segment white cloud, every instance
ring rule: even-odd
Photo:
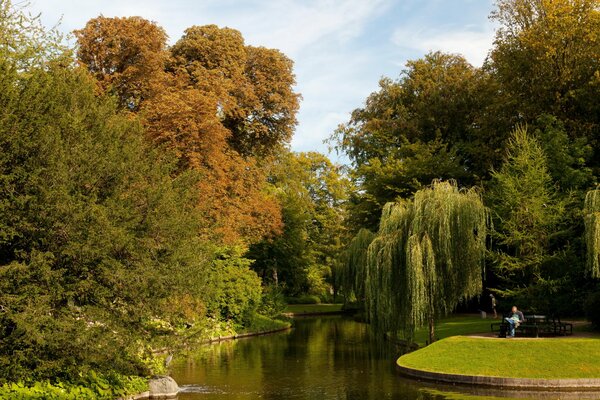
[[[248,44],[277,48],[294,60],[298,91],[304,96],[298,117],[299,123],[291,148],[301,151],[315,150],[326,152],[328,147],[321,142],[329,137],[339,123],[346,122],[351,111],[362,104],[370,93],[377,89],[378,80],[383,74],[395,78],[404,66],[405,60],[421,56],[431,50],[463,53],[473,65],[480,65],[492,43],[493,30],[485,25],[478,28],[466,24],[484,22],[492,0],[465,0],[454,2],[435,0],[126,0],[32,0],[32,12],[42,12],[42,20],[48,25],[53,25],[63,16],[62,31],[69,31],[83,27],[88,20],[101,14],[108,17],[137,15],[155,21],[166,30],[173,44],[186,28],[195,25],[215,24],[239,29]],[[442,25],[449,20],[467,27],[448,26]]]
[[[494,36],[494,29],[490,26],[477,29],[473,27],[466,27],[459,30],[446,27],[431,29],[418,28],[413,26],[399,28],[395,30],[391,39],[394,44],[405,49],[415,50],[423,54],[432,51],[440,51],[461,54],[472,64],[476,66],[481,66],[486,58],[488,52],[492,47]]]

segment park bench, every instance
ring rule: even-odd
[[[525,320],[516,328],[516,333],[520,336],[529,336],[538,337],[541,335],[570,335],[573,331],[573,324],[561,322],[559,317],[556,314],[549,318],[544,315],[534,315],[524,315]],[[509,325],[504,318],[509,316],[508,314],[502,316],[502,321],[500,322],[491,323],[491,331],[496,332],[497,331],[500,337],[506,337],[509,330]]]

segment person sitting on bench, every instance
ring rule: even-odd
[[[515,330],[524,320],[524,316],[522,312],[518,310],[516,306],[513,306],[512,309],[511,314],[510,316],[505,318],[505,319],[509,325],[510,331],[509,330],[509,335],[506,336],[508,337],[514,337],[515,335]]]

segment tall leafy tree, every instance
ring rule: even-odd
[[[95,77],[103,90],[113,94],[118,98],[120,106],[133,111],[137,111],[145,100],[154,95],[156,91],[160,89],[160,84],[169,54],[167,50],[167,36],[165,31],[155,23],[139,17],[110,18],[99,16],[88,21],[83,29],[74,31],[78,41],[77,57]]]
[[[85,28],[76,32],[79,44],[78,57],[99,80],[104,89],[119,96],[121,106],[140,115],[147,129],[148,137],[153,143],[173,149],[179,158],[181,170],[195,169],[205,176],[200,185],[200,204],[206,217],[202,230],[205,237],[231,244],[250,244],[281,231],[281,211],[276,199],[268,193],[263,165],[269,162],[268,158],[289,142],[295,125],[299,96],[292,90],[295,83],[291,61],[277,50],[246,46],[240,31],[213,25],[189,27],[173,47],[167,49],[165,32],[155,24],[137,17],[127,18],[111,18],[99,17],[89,21]]]
[[[407,68],[396,81],[387,78],[380,80],[380,90],[369,96],[364,107],[353,111],[350,121],[340,127],[332,138],[336,143],[338,149],[344,151],[350,158],[355,168],[350,172],[357,188],[350,201],[350,220],[354,226],[376,230],[378,218],[385,203],[407,197],[427,185],[434,179],[455,179],[464,184],[469,184],[485,176],[490,165],[496,158],[495,141],[490,141],[488,137],[479,133],[478,113],[485,103],[480,96],[488,84],[485,74],[470,65],[463,57],[436,52],[428,54],[424,58],[407,62]]]
[[[485,253],[488,222],[487,212],[480,195],[475,189],[459,190],[454,182],[435,181],[430,187],[417,191],[413,199],[387,204],[382,213],[379,232],[368,248],[368,265],[366,287],[366,294],[368,315],[375,330],[382,333],[403,331],[406,336],[411,338],[415,328],[424,325],[429,325],[429,340],[435,340],[435,320],[453,310],[459,302],[473,297],[480,293],[482,286],[482,270]]]
[[[289,294],[300,294],[308,292],[323,295],[333,281],[331,278],[332,270],[342,245],[341,240],[344,233],[343,222],[346,181],[340,172],[340,167],[333,165],[325,156],[318,153],[285,153],[272,165],[270,180],[282,204],[284,227],[282,234],[252,246],[248,256],[256,260],[253,267],[268,282],[280,283],[285,286]]]
[[[148,373],[147,367],[141,362],[140,353],[147,350],[137,341],[150,342],[154,336],[144,323],[156,316],[169,322],[178,309],[164,306],[174,291],[201,299],[207,278],[203,267],[209,257],[198,237],[197,186],[198,177],[188,173],[172,177],[175,165],[167,153],[161,154],[144,143],[139,124],[118,113],[110,99],[96,96],[95,85],[85,71],[59,63],[3,75],[0,120],[0,190],[2,201],[0,252],[0,328],[0,379],[16,380],[23,379],[69,378],[91,369],[129,373]],[[10,69],[11,60],[0,56],[0,69]]]
[[[293,63],[283,54],[276,50],[259,47],[246,46],[240,32],[230,28],[220,28],[214,25],[189,27],[172,49],[173,61],[171,69],[184,71],[191,84],[204,92],[214,93],[218,103],[218,110],[224,125],[231,131],[230,142],[233,149],[245,156],[261,156],[273,153],[281,145],[289,142],[296,123],[295,115],[299,106],[299,96],[291,90],[296,81],[292,71]]]
[[[365,283],[367,279],[368,264],[367,263],[367,253],[369,246],[376,236],[373,232],[363,228],[351,240],[346,251],[342,256],[343,263],[340,268],[339,275],[340,286],[347,301],[353,297],[359,301],[364,301],[365,297]]]
[[[514,131],[509,141],[506,160],[502,167],[492,174],[487,198],[494,217],[496,252],[492,253],[497,273],[504,281],[502,293],[531,307],[548,307],[543,302],[552,292],[552,287],[557,283],[552,281],[548,269],[554,259],[561,255],[551,243],[561,230],[564,216],[564,203],[558,195],[549,172],[545,154],[538,140],[522,127]]]
[[[497,32],[495,45],[491,53],[491,65],[495,79],[499,82],[501,90],[499,94],[506,106],[519,116],[521,123],[530,123],[543,114],[553,115],[563,122],[570,136],[574,138],[588,137],[595,150],[598,146],[598,104],[594,99],[598,96],[599,72],[597,61],[600,56],[600,3],[596,0],[502,0],[497,2],[497,9],[492,15],[501,25]],[[593,164],[597,169],[598,157],[595,153]]]

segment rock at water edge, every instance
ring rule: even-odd
[[[150,379],[149,384],[150,399],[159,399],[172,398],[176,397],[179,390],[178,385],[174,379],[168,376],[161,376]]]

